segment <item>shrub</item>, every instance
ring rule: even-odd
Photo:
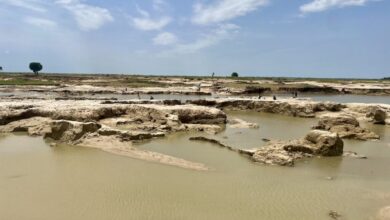
[[[30,70],[32,70],[37,76],[38,74],[38,72],[42,70],[43,67],[40,63],[36,62],[32,62],[32,64],[31,62],[29,66]]]

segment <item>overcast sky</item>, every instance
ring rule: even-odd
[[[28,71],[28,62],[37,61],[42,63],[46,72],[81,72],[85,73],[98,72],[109,73],[191,75],[208,75],[213,72],[219,75],[227,75],[234,71],[247,76],[355,77],[369,78],[390,76],[390,0],[109,0],[0,0],[0,65],[6,71]]]

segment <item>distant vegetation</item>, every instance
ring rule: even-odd
[[[36,62],[32,62],[32,64],[31,62],[29,66],[30,70],[31,70],[36,74],[34,75],[38,75],[38,72],[42,70],[43,68],[43,67],[40,63]]]
[[[390,77],[384,77],[383,80],[390,80]]]
[[[59,85],[59,84],[53,81],[49,80],[34,79],[24,78],[17,78],[1,79],[0,77],[0,85]]]
[[[231,77],[236,77],[234,78],[239,77],[239,74],[237,72],[233,72],[231,75]]]
[[[4,70],[3,69],[2,65],[1,67],[0,65],[0,71]]]

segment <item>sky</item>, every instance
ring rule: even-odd
[[[273,76],[351,78],[378,78],[390,76],[390,0],[109,0],[0,0],[0,65],[6,71],[29,71],[28,66],[31,61],[41,62],[45,72],[141,74],[170,75],[211,75],[212,71],[218,76],[229,75],[233,72],[237,72],[242,76]]]

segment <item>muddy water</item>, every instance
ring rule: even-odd
[[[150,149],[206,164],[214,170],[210,172],[199,172],[126,158],[105,153],[98,150],[65,146],[51,148],[40,138],[33,138],[21,135],[0,136],[0,219],[83,219],[206,219],[311,219],[330,219],[327,215],[330,209],[341,213],[345,219],[370,219],[380,207],[390,204],[390,128],[372,125],[371,128],[383,136],[383,140],[375,142],[346,141],[346,150],[353,150],[368,156],[369,160],[359,160],[347,158],[315,158],[303,161],[293,168],[263,166],[251,162],[233,152],[206,143],[190,142],[188,138],[197,134],[178,133],[137,146],[146,149]],[[254,147],[263,145],[262,138],[279,139],[301,138],[315,122],[315,119],[301,119],[268,114],[243,112],[229,112],[229,117],[237,117],[253,122],[258,122],[261,128],[252,130],[227,128],[224,132],[213,137],[233,146],[246,147]]]

